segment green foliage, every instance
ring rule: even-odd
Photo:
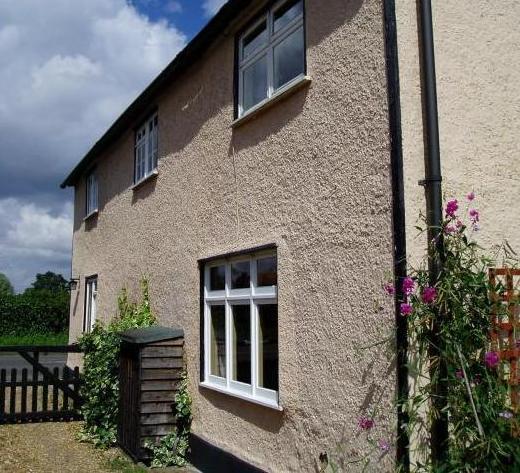
[[[491,350],[489,339],[492,304],[488,295],[490,290],[503,291],[501,286],[491,288],[488,279],[488,268],[494,265],[493,260],[483,255],[483,251],[472,238],[472,227],[467,226],[453,215],[443,223],[444,245],[430,245],[430,255],[442,261],[442,270],[437,281],[429,281],[430,274],[424,266],[410,272],[418,288],[408,297],[413,309],[408,317],[411,360],[409,373],[416,378],[415,390],[408,403],[410,418],[409,431],[426,437],[430,422],[439,415],[433,402],[435,395],[435,383],[440,379],[439,360],[444,359],[447,365],[447,403],[450,439],[445,464],[433,467],[426,454],[424,464],[415,464],[415,471],[436,472],[520,472],[520,442],[512,434],[512,424],[518,421],[512,412],[503,363],[495,368],[486,366],[484,355]],[[439,334],[442,344],[436,345],[432,328],[439,317],[443,317]],[[425,290],[431,286],[435,288],[436,296],[430,303],[424,301]],[[424,444],[418,446],[427,454],[430,445]],[[439,348],[438,354],[432,356],[432,348]]]
[[[43,290],[31,290],[24,293],[0,297],[0,336],[24,336],[33,334],[54,333],[62,333],[68,330],[70,295],[67,291],[54,292]]]
[[[0,346],[15,345],[66,345],[68,342],[68,335],[67,331],[62,333],[49,333],[22,335],[15,336],[9,335],[0,336]]]
[[[129,301],[127,291],[123,289],[118,299],[118,316],[106,326],[101,323],[97,323],[91,332],[82,336],[79,342],[85,352],[84,363],[82,395],[85,401],[82,410],[85,422],[80,436],[81,440],[90,442],[103,449],[116,443],[119,391],[119,368],[120,338],[118,334],[125,330],[153,325],[156,321],[150,306],[148,285],[145,279],[141,283],[142,297],[140,303],[133,303]]]
[[[35,290],[44,290],[54,292],[59,292],[68,291],[69,284],[67,280],[63,278],[63,276],[50,271],[43,274],[39,273],[35,275],[35,280],[32,284],[31,288],[26,289],[26,293]]]
[[[118,456],[114,458],[107,461],[106,465],[108,470],[121,473],[146,473],[148,470],[139,465],[134,464],[132,461],[125,457],[121,456]]]
[[[191,410],[192,401],[187,388],[187,376],[185,372],[178,392],[175,397],[176,427],[174,431],[161,439],[159,443],[155,444],[148,442],[145,443],[145,447],[150,450],[152,458],[151,467],[156,468],[172,466],[184,466],[187,462],[186,458],[189,448],[189,435],[192,417]]]
[[[2,273],[0,273],[0,297],[13,295],[14,294],[14,290],[12,285],[10,281],[6,275]]]

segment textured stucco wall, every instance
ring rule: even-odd
[[[440,131],[440,142],[444,192],[447,198],[464,196],[469,190],[474,190],[478,197],[476,204],[481,212],[482,224],[478,239],[483,246],[490,247],[507,239],[516,250],[520,252],[520,212],[518,206],[518,197],[520,190],[520,171],[518,139],[520,131],[520,30],[517,25],[520,14],[520,2],[513,0],[432,0]],[[416,2],[409,0],[397,0],[397,18],[405,174],[408,249],[414,260],[422,253],[425,243],[423,239],[417,239],[414,227],[420,209],[424,208],[424,192],[417,182],[424,177],[424,160]]]
[[[393,305],[390,299],[381,299],[381,281],[392,267],[391,188],[382,2],[378,0],[329,0],[326,9],[319,0],[307,0],[307,60],[312,83],[240,127],[232,129],[234,29],[159,98],[159,177],[132,192],[133,135],[130,131],[98,160],[100,213],[96,219],[84,222],[84,182],[77,183],[75,209],[73,274],[82,276],[80,288],[72,297],[71,338],[78,336],[83,315],[84,277],[98,273],[98,316],[106,320],[114,314],[117,294],[123,285],[135,290],[142,274],[149,277],[153,306],[162,324],[184,327],[194,415],[193,431],[211,442],[273,473],[313,471],[320,453],[343,447],[352,458],[368,444],[356,431],[356,419],[371,400],[381,397],[381,409],[389,419],[378,419],[378,436],[395,430],[392,404],[395,382],[393,367],[372,350],[356,350],[378,340],[393,329]],[[278,244],[280,393],[282,413],[199,387],[199,282],[197,259],[268,243]],[[391,471],[392,453],[375,463],[372,471]]]

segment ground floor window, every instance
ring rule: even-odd
[[[97,287],[97,276],[86,278],[85,306],[84,315],[84,326],[83,328],[84,332],[91,332],[95,324],[96,320],[96,309]]]
[[[242,397],[260,402],[278,408],[278,312],[277,289],[277,258],[275,253],[271,251],[254,253],[235,257],[211,261],[204,266],[204,385]]]

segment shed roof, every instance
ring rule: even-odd
[[[256,0],[229,0],[206,25],[188,44],[127,108],[96,143],[92,147],[61,184],[60,187],[74,186],[81,175],[86,172],[93,161],[98,156],[113,143],[127,130],[133,127],[136,121],[149,109],[159,92],[169,84],[192,64],[198,60],[217,38],[241,12]]]
[[[184,330],[160,326],[152,326],[150,327],[135,329],[131,329],[120,333],[120,337],[126,342],[140,345],[162,341],[167,340],[180,338],[184,336]]]

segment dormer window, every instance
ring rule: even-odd
[[[149,176],[154,173],[157,167],[158,155],[158,116],[155,114],[147,120],[141,127],[137,129],[135,137],[135,160],[134,185],[144,180]]]

